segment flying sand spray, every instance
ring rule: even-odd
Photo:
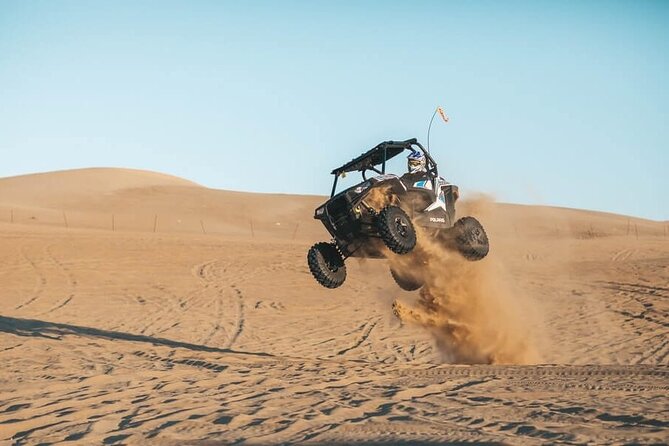
[[[513,290],[500,265],[493,258],[484,263],[474,263],[465,261],[459,256],[451,252],[445,251],[428,237],[419,235],[422,245],[408,256],[390,256],[391,267],[411,271],[415,265],[423,265],[420,274],[425,285],[420,289],[418,300],[411,306],[396,299],[393,304],[393,312],[401,321],[426,328],[433,336],[437,347],[444,361],[450,363],[507,363],[520,364],[537,362],[539,358],[522,318],[517,312],[519,296]],[[437,112],[446,124],[450,120],[441,107],[437,107],[430,120],[427,135],[427,146],[429,151],[430,131]]]

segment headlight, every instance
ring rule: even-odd
[[[323,215],[324,211],[325,211],[325,207],[321,207],[317,209],[315,213],[316,216],[320,216]]]

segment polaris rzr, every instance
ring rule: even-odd
[[[480,260],[488,254],[489,248],[488,238],[481,224],[474,217],[464,217],[455,221],[455,203],[458,198],[458,187],[447,182],[438,175],[437,165],[427,150],[414,138],[404,141],[386,141],[331,172],[334,176],[331,198],[315,210],[314,218],[321,221],[334,239],[330,242],[320,242],[311,247],[307,254],[308,265],[313,276],[323,287],[336,288],[343,284],[346,277],[345,259],[349,257],[386,258],[389,252],[404,256],[415,249],[417,241],[416,226],[421,228],[420,237],[434,237],[447,249],[454,249],[468,260]],[[409,151],[409,172],[401,176],[386,173],[387,161],[405,151]],[[409,272],[391,269],[391,274],[400,287],[406,290],[416,290],[422,286],[422,280]],[[364,181],[336,194],[338,179],[353,170],[361,172]],[[414,169],[412,159],[417,161]],[[368,178],[368,173],[375,175]]]

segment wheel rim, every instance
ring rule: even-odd
[[[322,260],[323,264],[332,272],[337,272],[339,268],[340,267],[336,264],[337,262],[331,257],[333,256],[328,256],[325,252],[321,251],[320,253]]]
[[[406,238],[408,233],[408,225],[406,221],[401,217],[396,217],[395,220],[395,226],[399,235],[403,237],[404,238]]]

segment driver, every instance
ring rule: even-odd
[[[417,150],[413,150],[407,157],[407,164],[408,172],[403,175],[402,178],[405,183],[413,184],[416,187],[420,187],[430,189],[432,188],[436,197],[435,206],[440,198],[444,201],[442,187],[449,184],[443,177],[437,177],[433,180],[427,173],[427,164],[425,154]]]
[[[425,155],[421,152],[414,150],[407,157],[407,162],[408,174],[426,173],[426,159]]]

